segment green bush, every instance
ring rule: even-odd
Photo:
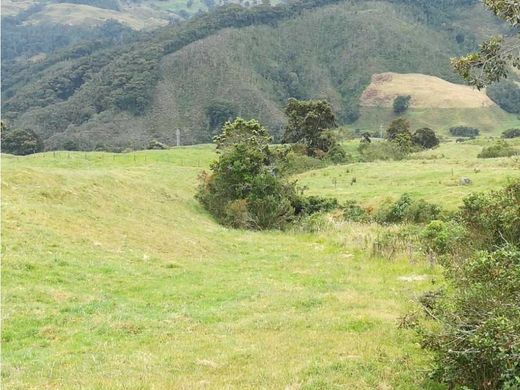
[[[339,164],[344,163],[350,160],[350,157],[345,150],[340,144],[336,143],[329,149],[329,150],[325,156],[325,159],[330,161],[334,164]]]
[[[510,139],[520,137],[520,128],[512,128],[507,130],[502,133],[502,138],[508,138]]]
[[[405,193],[395,202],[381,207],[377,212],[375,216],[375,220],[380,223],[398,223],[402,222],[419,223],[424,223],[436,219],[440,216],[441,210],[439,206],[429,203],[423,200],[414,201],[410,196],[411,195]]]
[[[478,154],[477,158],[492,158],[505,157],[509,157],[520,154],[520,151],[512,147],[504,141],[499,141],[494,144],[490,146],[486,147]]]
[[[372,142],[363,142],[363,141],[359,143],[358,151],[360,154],[363,161],[392,160],[401,160],[407,158],[408,152],[404,151],[399,145],[395,143],[382,141]]]
[[[479,129],[471,127],[463,126],[459,126],[455,127],[451,127],[449,130],[450,134],[457,137],[466,137],[473,138],[479,136],[480,132]]]
[[[7,129],[3,125],[1,135],[1,140],[2,152],[17,155],[27,155],[43,151],[43,143],[41,139],[34,131],[25,129],[14,129],[16,130]]]
[[[429,250],[446,256],[443,262],[448,285],[442,293],[428,294],[433,299],[423,300],[426,316],[419,328],[422,339],[423,347],[433,352],[435,367],[433,374],[436,380],[446,384],[451,388],[476,389],[495,389],[508,390],[520,388],[520,189],[520,181],[516,181],[500,191],[468,195],[453,221],[447,222],[433,221],[423,232],[421,236]]]
[[[367,221],[371,218],[366,211],[355,201],[347,201],[343,207],[343,216],[345,220],[356,222],[362,222]]]
[[[246,121],[238,117],[233,123],[226,123],[221,134],[215,138],[219,159],[211,164],[211,173],[204,172],[200,177],[200,183],[196,197],[200,202],[220,223],[234,228],[255,229],[281,229],[297,216],[308,215],[322,211],[329,211],[337,206],[337,200],[317,197],[305,197],[297,193],[295,183],[285,180],[275,158],[274,154],[269,147],[270,135],[256,120]]]
[[[437,136],[433,130],[428,128],[423,128],[416,130],[412,137],[413,144],[418,146],[424,149],[430,149],[436,147],[440,142]]]
[[[442,295],[425,310],[442,326],[431,329],[423,329],[423,346],[433,352],[435,365],[434,378],[454,388],[491,389],[520,389],[520,252],[517,247],[507,245],[495,251],[477,252],[470,258],[461,263],[455,262],[448,263],[445,275],[454,289],[453,293]]]

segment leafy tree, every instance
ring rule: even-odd
[[[412,137],[413,144],[419,146],[424,149],[430,149],[435,147],[439,144],[439,140],[436,134],[432,129],[428,128],[422,128],[417,130],[416,130]]]
[[[399,114],[401,114],[408,110],[411,98],[410,94],[406,96],[402,95],[399,95],[394,99],[393,104],[393,109],[394,113]]]
[[[285,111],[288,118],[288,122],[284,136],[284,142],[289,143],[300,143],[306,145],[308,154],[316,156],[328,152],[330,148],[334,146],[336,142],[333,136],[327,130],[336,127],[335,116],[331,106],[326,100],[309,100],[305,101],[292,98],[288,102]]]
[[[520,70],[520,32],[516,31],[517,37],[508,42],[502,37],[496,36],[484,41],[481,45],[479,52],[469,54],[459,58],[452,59],[452,63],[456,71],[471,85],[473,85],[480,89],[488,85],[507,77],[508,71],[511,66]],[[520,2],[513,0],[483,0],[484,5],[488,8],[496,15],[512,25],[513,28],[517,28],[520,24]]]
[[[43,143],[41,139],[34,131],[25,129],[16,129],[12,130],[7,128],[3,122],[1,128],[1,140],[2,152],[17,155],[26,155],[36,153],[43,151]]]
[[[232,122],[226,122],[222,129],[222,133],[214,137],[214,142],[216,145],[218,151],[222,151],[229,147],[239,144],[247,144],[263,152],[267,155],[269,155],[268,146],[272,139],[266,128],[261,125],[258,121],[254,120],[247,121],[241,118],[237,118]]]
[[[216,217],[218,221],[226,225],[238,228],[260,229],[281,228],[293,218],[295,211],[291,201],[296,195],[294,184],[285,182],[276,173],[272,161],[272,155],[267,144],[270,139],[266,129],[261,126],[255,119],[247,122],[238,117],[233,123],[227,123],[221,135],[215,139],[219,152],[219,159],[211,165],[211,173],[202,175],[197,197],[209,212]]]
[[[411,127],[409,121],[403,118],[400,118],[393,121],[392,122],[386,132],[386,138],[391,142],[397,145],[404,151],[410,151],[412,144],[412,135],[410,129]]]

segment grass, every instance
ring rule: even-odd
[[[482,145],[488,144],[490,140],[480,140],[472,143],[457,144],[453,141],[442,144],[436,149],[416,154],[412,159],[401,161],[378,161],[370,163],[359,163],[346,165],[330,166],[320,170],[306,172],[296,176],[300,185],[308,188],[308,194],[335,197],[340,201],[356,200],[368,207],[377,207],[387,200],[396,200],[405,192],[409,193],[415,198],[421,198],[441,205],[448,209],[454,209],[460,205],[463,197],[474,191],[486,191],[499,188],[505,185],[512,179],[520,177],[520,162],[518,158],[478,159],[477,155],[482,149]],[[472,179],[472,184],[467,186],[459,186],[459,180],[462,176]],[[345,148],[353,153],[359,141],[350,141]],[[356,182],[352,183],[354,177]]]
[[[374,226],[341,224],[318,233],[292,232],[248,232],[226,229],[216,224],[193,199],[197,175],[215,156],[208,146],[117,155],[101,153],[48,153],[27,157],[3,156],[2,254],[3,384],[9,389],[130,389],[256,388],[322,389],[329,388],[388,389],[440,388],[422,381],[429,358],[417,346],[413,332],[397,328],[398,318],[412,308],[414,298],[438,277],[438,270],[421,262],[414,264],[403,258],[388,260],[369,257],[361,244],[380,229]],[[409,282],[399,278],[409,275],[425,275],[424,280]]]
[[[449,128],[456,126],[466,126],[479,128],[483,136],[499,136],[506,129],[520,127],[520,118],[516,115],[508,113],[496,106],[482,108],[410,108],[402,116],[409,120],[413,129],[428,127],[433,129],[440,134],[449,135]],[[353,124],[349,126],[350,128],[379,133],[381,126],[386,129],[391,122],[399,117],[393,113],[392,108],[362,107],[360,119]]]

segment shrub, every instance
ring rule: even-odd
[[[463,240],[465,236],[465,230],[461,225],[453,221],[449,221],[445,222],[440,220],[433,220],[423,230],[420,235],[421,240],[428,252],[432,252],[438,255],[445,255],[454,252],[458,246]]]
[[[423,330],[423,346],[433,352],[435,365],[434,377],[452,388],[457,387],[480,389],[518,389],[520,385],[520,284],[520,252],[517,247],[507,245],[495,251],[478,252],[469,259],[460,263],[448,263],[445,275],[454,289],[453,293],[446,294],[433,301],[427,311],[442,326],[429,330]]]
[[[433,221],[423,232],[421,236],[431,250],[447,256],[444,262],[446,279],[449,287],[442,293],[430,294],[434,299],[428,299],[424,306],[427,320],[420,325],[423,347],[433,352],[435,367],[433,374],[435,378],[453,388],[494,389],[510,390],[520,388],[520,265],[520,181],[516,181],[502,190],[488,193],[473,194],[464,199],[464,204],[453,221],[447,222]]]
[[[473,138],[479,136],[480,132],[479,129],[471,127],[463,126],[459,126],[455,127],[451,127],[449,130],[450,134],[457,137],[464,137]]]
[[[295,208],[297,214],[304,215],[308,215],[321,212],[328,212],[338,208],[339,204],[335,198],[328,198],[317,196],[302,197],[295,200],[294,204]]]
[[[423,128],[416,130],[412,137],[413,144],[418,146],[424,149],[430,149],[436,147],[440,142],[437,136],[433,130],[428,128]]]
[[[407,152],[402,149],[398,144],[390,142],[379,141],[377,142],[365,142],[361,141],[359,145],[358,150],[363,160],[363,161],[390,160],[401,160],[407,157]]]
[[[424,223],[438,218],[441,212],[441,208],[438,206],[422,200],[413,201],[410,195],[405,193],[395,202],[380,208],[376,214],[375,218],[378,223],[398,223],[402,222],[419,223]]]
[[[325,156],[325,158],[335,164],[339,164],[347,162],[349,160],[349,156],[346,152],[345,150],[340,144],[336,143],[329,150]]]
[[[281,229],[298,215],[305,215],[329,210],[338,206],[336,200],[313,197],[307,198],[297,194],[295,183],[285,181],[275,162],[274,155],[268,145],[270,137],[266,130],[256,120],[246,121],[238,117],[234,122],[225,124],[222,134],[215,138],[219,159],[211,164],[211,173],[204,172],[200,177],[200,183],[196,197],[205,208],[222,224],[236,228],[259,229]]]
[[[407,95],[408,96],[399,95],[394,99],[393,104],[393,109],[394,113],[399,114],[403,113],[408,110],[411,98],[411,96]]]
[[[512,128],[507,130],[502,133],[502,138],[510,138],[508,139],[520,137],[520,128]]]
[[[504,141],[498,141],[493,145],[486,147],[478,154],[477,158],[489,158],[508,157],[513,156],[519,154],[519,151],[509,145]]]
[[[43,151],[43,143],[41,139],[34,131],[25,129],[19,129],[11,130],[3,127],[1,135],[1,140],[2,152],[17,155],[27,155]]]
[[[367,212],[355,201],[347,201],[343,207],[343,216],[346,220],[356,222],[363,222],[369,220],[369,216]]]

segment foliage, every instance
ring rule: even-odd
[[[516,389],[520,384],[520,309],[518,305],[520,295],[520,182],[516,181],[502,190],[489,193],[473,194],[465,199],[456,220],[446,223],[435,221],[426,228],[422,236],[429,244],[430,249],[440,254],[451,255],[444,262],[446,277],[450,287],[444,294],[439,294],[425,306],[425,312],[433,324],[425,323],[421,327],[423,346],[434,353],[435,366],[434,375],[436,379],[453,387],[484,389]]]
[[[512,128],[507,130],[502,133],[502,137],[508,139],[520,137],[520,129],[518,128]]]
[[[410,195],[405,193],[395,202],[382,206],[377,212],[375,216],[375,220],[380,223],[398,223],[402,222],[423,223],[438,219],[441,213],[441,208],[437,205],[429,203],[421,199],[419,200],[413,200]]]
[[[289,143],[299,143],[306,146],[308,155],[318,156],[323,153],[327,153],[336,143],[332,133],[325,131],[336,126],[336,120],[331,106],[326,100],[312,100],[304,101],[290,98],[284,111],[288,118],[288,123],[285,129],[284,142]]]
[[[390,142],[378,141],[380,142],[360,142],[358,147],[358,151],[360,154],[363,161],[392,160],[400,160],[405,159],[408,153],[401,148],[398,143]]]
[[[310,196],[306,197],[300,196],[295,199],[293,203],[295,208],[296,213],[303,216],[323,212],[329,212],[339,207],[338,201],[334,198],[327,198],[319,196]]]
[[[386,132],[386,136],[387,140],[397,145],[403,152],[407,152],[411,151],[412,145],[412,135],[410,129],[410,122],[403,118],[398,118],[392,122]]]
[[[412,137],[412,144],[419,146],[424,149],[430,149],[436,147],[440,142],[437,136],[433,130],[428,128],[422,128],[415,131]]]
[[[339,164],[344,163],[348,161],[350,157],[345,150],[339,143],[336,143],[332,146],[331,146],[327,153],[326,152],[325,158],[335,164]]]
[[[268,149],[268,145],[272,140],[266,128],[262,126],[259,122],[253,119],[249,121],[247,121],[241,118],[237,118],[232,122],[226,122],[220,134],[214,137],[214,142],[218,151],[222,151],[232,146],[239,144],[247,144],[252,147],[263,152],[267,157],[270,153]]]
[[[490,85],[486,90],[487,95],[504,110],[511,113],[520,114],[520,88],[515,82],[508,80],[503,80],[503,81]]]
[[[484,147],[482,151],[478,154],[478,158],[489,158],[508,157],[520,154],[520,151],[516,149],[511,146],[505,141],[497,141],[496,143],[490,146]]]
[[[480,132],[480,130],[475,128],[464,126],[459,126],[455,127],[451,127],[449,130],[450,134],[457,137],[471,137],[473,138],[479,136]]]
[[[294,184],[288,183],[277,176],[271,163],[272,155],[267,144],[270,139],[266,130],[255,120],[246,121],[238,117],[233,123],[229,122],[224,126],[223,133],[215,139],[219,152],[219,159],[211,165],[212,174],[202,173],[197,198],[216,219],[223,224],[237,228],[260,229],[281,228],[293,218],[295,210],[290,201],[296,197]]]
[[[2,122],[1,141],[2,152],[17,155],[27,155],[43,151],[43,143],[41,139],[37,134],[30,130],[22,129],[8,129]]]
[[[495,36],[485,41],[481,44],[479,52],[469,54],[459,58],[452,59],[453,68],[470,84],[475,86],[479,89],[498,81],[506,77],[511,66],[520,69],[520,32],[517,31],[518,37],[510,42],[505,42],[503,37]],[[511,0],[483,0],[483,3],[496,15],[512,25],[513,29],[520,25],[520,5],[517,1]]]
[[[463,242],[465,237],[465,231],[463,227],[455,221],[449,220],[450,221],[432,220],[423,230],[420,235],[420,237],[428,252],[437,254],[438,255],[445,255],[454,253]]]
[[[343,206],[343,216],[346,220],[356,222],[364,222],[369,220],[369,216],[367,212],[355,201],[347,201]]]
[[[394,113],[398,114],[402,114],[408,110],[411,98],[411,96],[409,95],[399,95],[394,99],[393,104],[393,109]]]

